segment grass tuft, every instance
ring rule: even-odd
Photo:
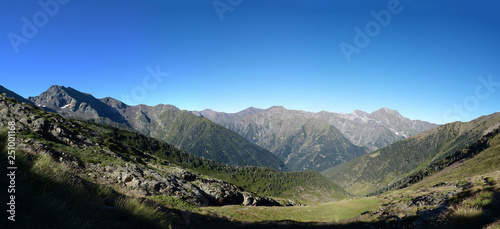
[[[483,210],[480,208],[475,206],[471,207],[467,206],[459,206],[454,209],[453,208],[453,212],[452,216],[456,218],[456,219],[465,220],[475,219],[481,217],[483,214]]]

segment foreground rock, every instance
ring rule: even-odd
[[[109,166],[103,167],[99,165],[91,164],[87,167],[96,173],[88,175],[97,180],[101,183],[116,184],[124,188],[129,192],[138,196],[147,196],[164,195],[173,196],[179,199],[185,200],[198,206],[210,206],[233,205],[241,204],[247,206],[280,206],[279,202],[267,197],[262,197],[250,192],[245,191],[239,187],[222,180],[210,178],[203,178],[201,175],[192,173],[178,167],[164,168],[157,166],[153,169],[127,163],[123,166]]]

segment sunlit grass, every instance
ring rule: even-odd
[[[142,220],[148,221],[152,223],[159,224],[163,224],[167,223],[167,220],[172,220],[167,217],[161,212],[157,209],[144,203],[140,199],[136,198],[122,197],[115,202],[115,208],[118,210],[123,212],[128,215],[132,215]]]
[[[344,200],[336,202],[306,206],[280,207],[251,207],[235,205],[231,206],[215,207],[211,207],[203,208],[201,211],[231,218],[232,220],[243,221],[263,221],[290,220],[304,222],[330,222],[348,219],[358,216],[364,212],[373,210],[380,205],[381,200],[375,197],[369,197],[350,200]]]
[[[454,207],[452,216],[461,219],[466,220],[480,217],[483,215],[483,211],[481,208],[474,206],[473,207],[467,206],[459,206],[455,208]]]
[[[497,221],[491,224],[486,227],[488,229],[500,229],[500,220],[497,220]]]

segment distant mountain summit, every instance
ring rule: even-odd
[[[391,144],[395,142],[438,126],[434,124],[417,120],[411,120],[404,117],[397,111],[385,108],[369,113],[357,110],[349,114],[333,113],[324,111],[316,113],[294,110],[288,110],[281,106],[274,106],[267,109],[259,109],[251,107],[236,113],[230,113],[216,112],[212,110],[192,111],[193,114],[205,117],[230,129],[279,156],[292,170],[316,170],[321,171],[330,167],[349,161],[366,153]]]
[[[81,92],[69,87],[54,85],[38,96],[27,98],[30,102],[49,111],[55,112],[65,117],[86,120],[138,131],[144,134],[169,143],[192,154],[225,163],[243,166],[247,165],[267,167],[282,170],[286,170],[283,162],[272,153],[254,144],[237,134],[205,118],[196,116],[187,111],[181,110],[174,106],[161,104],[153,107],[144,105],[130,106],[118,100],[109,97],[98,99],[90,94]]]
[[[129,126],[125,118],[121,116],[117,110],[107,105],[102,101],[87,93],[80,92],[70,87],[68,87],[53,85],[49,89],[38,96],[28,98],[29,101],[38,106],[58,113],[66,117],[88,120],[100,123],[104,123],[114,125],[119,124]]]
[[[246,109],[239,112],[237,113],[240,115],[249,115],[261,112],[264,110],[253,107],[250,107]]]
[[[298,171],[307,170],[314,170],[321,171],[331,167],[351,160],[367,153],[367,149],[355,145],[345,138],[337,128],[320,119],[311,117],[310,113],[298,111],[290,111],[280,106],[275,106],[268,109],[249,108],[243,111],[237,113],[231,114],[206,110],[199,112],[191,112],[197,115],[203,116],[232,130],[254,143],[272,152],[285,162],[290,169]]]
[[[391,144],[398,141],[439,126],[440,125],[418,120],[411,120],[401,115],[398,111],[387,108],[382,108],[369,114],[363,111],[357,110],[349,114],[341,113],[321,112],[312,114],[312,117],[320,118],[339,129],[343,134],[347,138],[355,145],[366,147],[373,151]]]

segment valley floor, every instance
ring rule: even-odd
[[[300,222],[329,222],[349,219],[360,215],[364,212],[376,210],[375,209],[382,204],[382,199],[375,197],[369,197],[365,198],[362,198],[338,201],[329,203],[306,206],[278,207],[252,207],[236,205],[217,207],[207,207],[201,208],[200,212],[210,215],[215,215],[230,218],[228,219],[239,221],[253,221],[257,222],[262,221],[275,221],[288,220]]]

